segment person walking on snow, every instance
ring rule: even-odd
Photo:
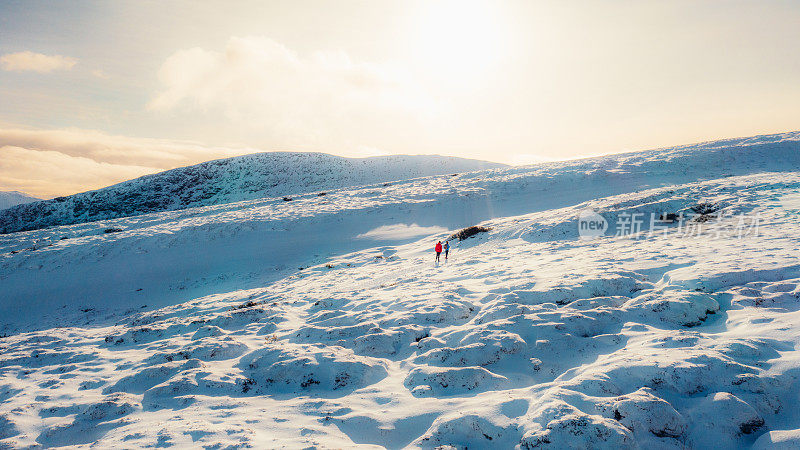
[[[446,261],[448,258],[449,250],[450,246],[449,245],[449,241],[445,241],[443,248],[444,249],[445,259]]]
[[[436,254],[435,261],[438,262],[440,261],[440,255],[442,251],[442,244],[439,240],[435,246],[435,250]]]

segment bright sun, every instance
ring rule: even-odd
[[[498,61],[504,50],[503,30],[496,4],[483,0],[440,0],[423,2],[414,25],[415,57],[436,76],[446,78],[452,82],[473,80],[482,74]]]

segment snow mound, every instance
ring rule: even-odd
[[[570,412],[564,411],[559,411],[555,418],[547,422],[543,429],[526,431],[520,442],[520,447],[525,449],[538,448],[566,448],[570,449],[603,448],[628,449],[637,448],[631,431],[615,420],[587,414],[575,410]]]
[[[117,393],[100,399],[93,403],[86,404],[81,406],[73,421],[69,424],[47,428],[37,437],[37,442],[45,446],[61,446],[66,445],[89,444],[112,429],[130,423],[125,417],[140,408],[139,402],[130,395]]]
[[[485,418],[475,415],[459,415],[458,417],[436,421],[426,433],[413,443],[422,448],[446,448],[451,446],[464,448],[476,446],[494,447],[513,446],[515,440],[519,439],[516,427],[503,426],[496,424]]]
[[[104,389],[103,393],[124,392],[135,394],[142,394],[155,386],[165,382],[177,374],[183,371],[202,367],[202,363],[197,358],[183,362],[177,361],[141,368],[129,375],[120,378],[114,385]]]
[[[707,294],[696,292],[689,292],[682,290],[668,290],[664,291],[647,293],[629,301],[622,307],[638,318],[640,323],[647,323],[650,318],[655,318],[657,322],[661,322],[688,327],[697,326],[705,322],[710,314],[715,314],[720,308],[719,303]]]
[[[357,356],[345,349],[333,347],[318,349],[301,346],[282,346],[274,348],[270,347],[254,351],[242,358],[241,366],[243,371],[248,377],[256,393],[285,393],[309,391],[338,393],[342,391],[351,391],[375,383],[387,375],[386,367],[381,361]]]
[[[415,396],[439,396],[456,395],[497,389],[508,380],[504,377],[493,373],[482,367],[445,368],[431,367],[419,367],[412,370],[408,375],[404,384],[410,389]]]
[[[787,450],[797,448],[800,446],[800,429],[796,429],[794,430],[774,430],[764,434],[757,440],[753,446],[753,450],[763,450],[767,449],[782,450]]]
[[[690,412],[691,422],[695,437],[697,435],[696,445],[704,447],[715,446],[730,447],[735,446],[741,436],[755,433],[764,427],[765,421],[757,411],[750,405],[729,392],[718,392],[707,396]]]
[[[635,392],[614,398],[598,405],[604,416],[615,420],[634,433],[638,441],[642,442],[653,441],[654,446],[658,440],[653,440],[653,436],[657,438],[680,438],[684,436],[688,427],[686,420],[670,403],[655,395],[653,388],[643,387]]]

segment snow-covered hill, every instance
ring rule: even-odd
[[[42,199],[40,199],[26,194],[18,191],[0,191],[0,210],[6,209],[14,206],[38,201]]]
[[[797,448],[800,443],[800,263],[796,254],[800,243],[800,132],[582,160],[425,178],[300,195],[290,202],[268,198],[0,235],[0,334],[0,447],[95,445],[102,447],[183,446],[328,447],[616,448]],[[448,261],[433,263],[432,245],[460,228],[480,223],[491,230],[454,244]],[[608,223],[603,238],[582,240],[577,221],[594,211]],[[685,220],[659,222],[663,212]]]
[[[320,153],[269,152],[211,161],[142,177],[105,188],[19,207],[0,213],[0,233],[6,233],[130,216],[146,213],[220,204],[267,197],[286,196],[351,186],[388,182],[427,176],[457,173],[504,166],[500,164],[460,158],[436,156],[387,156],[364,158],[346,158]]]

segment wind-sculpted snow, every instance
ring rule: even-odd
[[[0,233],[6,233],[123,217],[162,211],[169,211],[270,197],[294,195],[331,189],[477,170],[504,166],[501,164],[457,158],[433,156],[393,156],[353,159],[318,153],[273,152],[248,155],[202,163],[146,176],[101,189],[21,206],[0,213]],[[0,210],[23,202],[30,203],[23,197],[10,199],[5,207],[0,196]]]
[[[780,167],[747,160],[764,148],[731,150],[704,143],[710,159],[726,157],[730,165],[705,169],[710,179],[697,181],[697,174],[657,175],[630,192],[615,193],[629,171],[543,177],[543,168],[513,169],[397,183],[384,190],[370,186],[282,202],[263,200],[14,234],[3,238],[0,281],[11,296],[0,305],[0,447],[61,446],[291,447],[538,448],[797,448],[800,444],[800,353],[800,263],[797,258],[800,200],[800,170],[785,153]],[[454,211],[484,205],[487,231],[453,244],[448,260],[435,265],[431,245],[477,219]],[[625,160],[657,173],[658,161],[700,158],[686,148],[608,158],[605,168]],[[405,235],[394,240],[354,238],[370,230],[399,223],[446,229],[421,239]],[[605,237],[579,240],[577,216],[592,207],[610,223]],[[695,212],[695,220],[650,229],[649,216]],[[614,233],[631,213],[648,216],[637,234]],[[758,230],[741,231],[741,217],[758,217]],[[574,190],[542,199],[544,185]],[[102,233],[111,226],[125,231]]]

